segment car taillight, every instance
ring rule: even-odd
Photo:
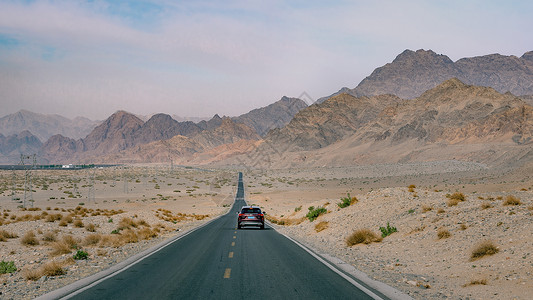
[[[241,218],[245,215],[242,214],[239,214],[238,217]]]
[[[263,214],[259,214],[260,217],[264,217],[264,215]]]

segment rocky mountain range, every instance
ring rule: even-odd
[[[357,97],[347,94],[337,95],[320,104],[314,105],[298,113],[286,127],[272,131],[265,137],[265,141],[254,151],[260,154],[237,158],[237,161],[252,157],[276,157],[270,167],[285,167],[297,164],[311,166],[380,163],[388,162],[395,163],[400,162],[454,159],[481,162],[490,165],[502,165],[526,159],[533,160],[533,107],[510,93],[502,94],[492,88],[468,85],[453,77],[412,100],[403,100],[392,95],[365,97]]]
[[[0,118],[0,133],[6,136],[14,134],[18,134],[26,130],[30,132],[38,138],[42,142],[46,141],[47,139],[56,134],[60,134],[64,136],[76,139],[84,137],[92,131],[97,126],[99,122],[90,120],[82,117],[78,117],[71,119],[55,114],[51,115],[35,113],[25,110],[20,110],[18,112],[4,116]]]
[[[533,95],[533,51],[527,52],[520,57],[495,54],[460,59],[454,63],[447,55],[438,54],[430,50],[421,50],[416,51],[406,50],[400,54],[390,63],[376,69],[353,89],[343,88],[335,94],[319,99],[318,104],[331,97],[341,93],[347,93],[357,96],[370,96],[386,94],[393,94],[401,98],[408,99],[416,98],[426,91],[435,87],[444,81],[452,78],[456,78],[467,84],[481,86],[492,87],[503,94],[508,91],[517,96],[526,95]]]

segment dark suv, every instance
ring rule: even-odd
[[[258,226],[262,229],[264,229],[264,214],[259,207],[255,206],[243,206],[238,214],[238,222],[237,226],[239,230],[244,226]]]

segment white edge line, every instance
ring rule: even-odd
[[[385,300],[349,276],[342,272],[332,264],[337,264],[332,260],[334,259],[346,265],[342,269],[356,278],[360,281],[363,282],[391,299],[412,300],[413,298],[386,284],[372,279],[362,272],[338,258],[324,256],[324,258],[314,252],[316,250],[308,248],[289,236],[277,230],[271,222],[267,221],[271,228],[291,241],[303,249],[322,263],[368,295],[376,300]]]
[[[227,212],[197,227],[191,229],[180,235],[173,237],[158,244],[135,255],[119,263],[92,275],[81,279],[65,286],[47,293],[36,298],[36,300],[59,299],[68,299],[98,284],[103,281],[116,275],[124,271],[148,257],[176,241],[206,226],[212,222],[228,214],[232,209],[235,203],[235,200]]]

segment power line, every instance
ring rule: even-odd
[[[26,202],[27,202],[31,203],[31,207],[33,207],[33,202],[34,202],[33,198],[32,181],[32,170],[35,169],[36,163],[36,156],[35,154],[31,155],[27,155],[21,154],[20,159],[21,159],[19,165],[21,165],[25,171],[25,181],[24,194],[23,207],[26,208]],[[26,160],[30,160],[33,162],[32,163],[31,167],[27,168],[26,167]]]

